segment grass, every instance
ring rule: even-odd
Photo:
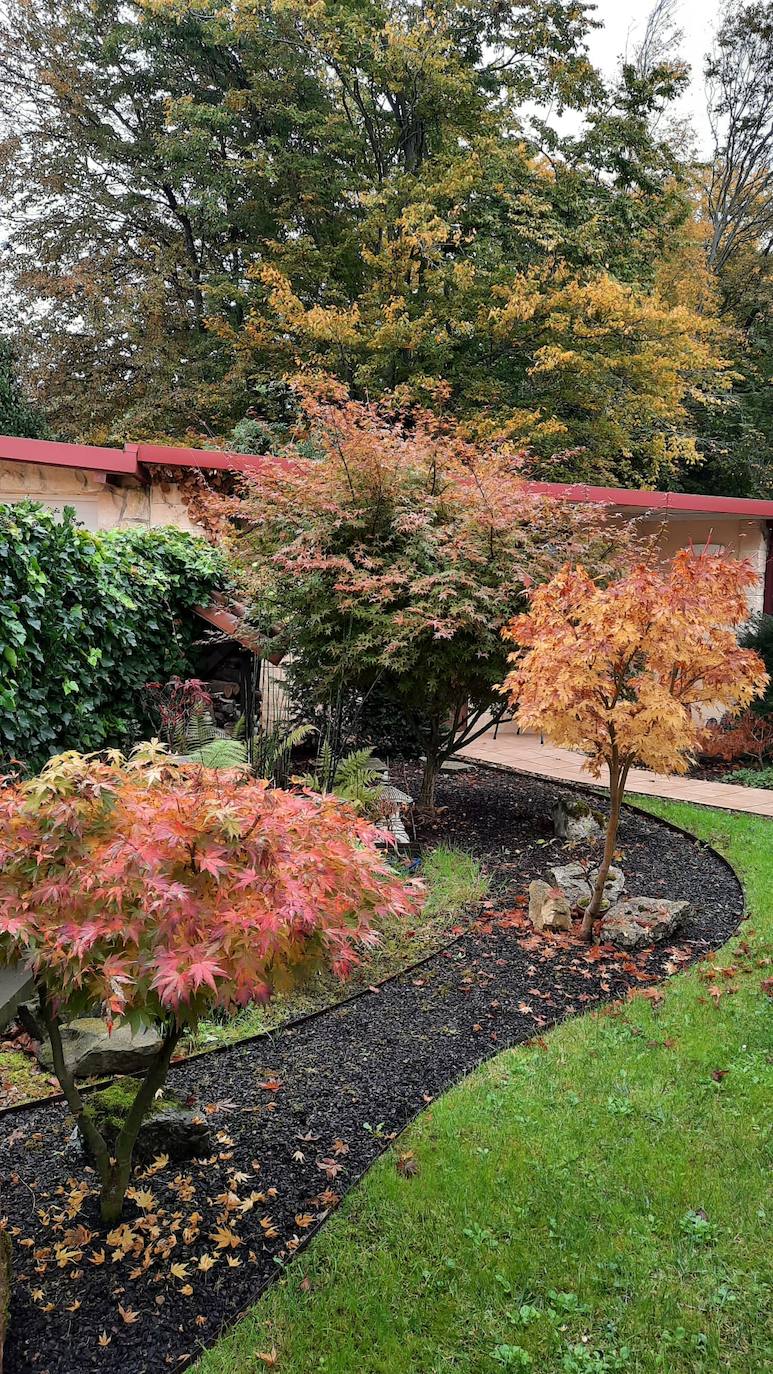
[[[770,1327],[771,1272],[768,1254],[771,1206],[765,1170],[770,1127],[771,1073],[770,1002],[760,984],[768,976],[773,924],[773,828],[769,821],[653,801],[648,807],[723,848],[745,881],[752,918],[718,956],[667,984],[660,1005],[640,995],[624,1005],[562,1025],[547,1038],[547,1048],[525,1047],[499,1055],[440,1100],[402,1137],[396,1149],[412,1152],[419,1171],[414,1178],[397,1171],[394,1151],[383,1157],[314,1242],[246,1318],[196,1365],[196,1374],[242,1374],[263,1368],[274,1350],[279,1374],[493,1374],[502,1370],[531,1370],[535,1374],[719,1374],[757,1374],[773,1368],[773,1334]]]
[[[407,930],[403,919],[394,919],[380,926],[381,942],[343,986],[332,974],[321,972],[309,982],[290,992],[277,994],[266,1004],[252,1004],[234,1018],[226,1020],[208,1019],[185,1042],[188,1049],[195,1051],[226,1043],[231,1043],[276,1027],[289,1020],[324,1007],[400,971],[439,949],[451,939],[455,928],[487,893],[489,883],[477,859],[467,852],[457,848],[439,846],[427,854],[422,862],[421,875],[426,883],[427,897],[421,920],[413,929]]]

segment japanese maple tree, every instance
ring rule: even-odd
[[[588,755],[591,774],[599,776],[606,765],[609,774],[610,810],[603,857],[583,922],[583,933],[590,939],[593,922],[601,908],[604,886],[615,848],[623,796],[631,766],[639,765],[662,773],[684,773],[702,732],[701,710],[741,710],[763,691],[768,679],[760,656],[740,646],[734,630],[749,618],[747,594],[757,578],[748,562],[683,549],[664,570],[642,563],[608,585],[600,585],[584,567],[567,564],[547,583],[531,592],[529,610],[513,619],[504,637],[518,646],[502,689],[516,709],[520,726],[543,732],[558,745],[578,750]]]
[[[236,1009],[273,991],[323,961],[343,976],[358,957],[358,949],[376,943],[378,920],[390,913],[409,913],[417,900],[376,847],[378,831],[335,798],[285,792],[237,774],[170,764],[156,746],[144,746],[131,757],[66,754],[54,758],[39,776],[23,784],[10,782],[0,793],[0,953],[5,961],[27,961],[33,974],[42,1018],[50,1036],[56,1075],[100,1174],[102,1215],[107,1222],[120,1216],[139,1128],[165,1078],[173,1052],[183,1032],[214,1008]],[[163,1037],[111,1151],[97,1128],[65,1062],[60,1029],[66,1019],[98,1007],[109,1022],[156,1026]]]
[[[504,709],[495,689],[507,667],[501,631],[516,610],[523,584],[549,577],[567,554],[602,568],[616,542],[611,528],[581,507],[562,505],[530,490],[523,478],[523,455],[507,444],[487,446],[468,443],[458,429],[421,410],[393,411],[352,401],[340,385],[299,383],[303,414],[296,441],[277,456],[257,462],[239,499],[225,505],[233,524],[230,548],[235,573],[250,597],[263,633],[273,628],[291,653],[290,672],[298,685],[333,701],[342,684],[365,695],[374,688],[420,720],[427,759],[420,800],[429,807],[434,803],[436,777],[442,762],[488,727],[488,712]]]

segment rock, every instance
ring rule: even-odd
[[[571,906],[586,906],[592,895],[598,871],[597,867],[587,868],[579,863],[574,863],[556,867],[550,870],[555,884],[563,891]],[[625,884],[625,877],[623,871],[611,865],[604,887],[604,899],[611,906],[622,894]]]
[[[535,880],[529,884],[529,918],[536,930],[550,929],[555,930],[572,930],[571,910],[568,901],[560,888],[551,886],[542,880]]]
[[[8,1327],[11,1287],[11,1244],[9,1236],[4,1229],[0,1229],[0,1374],[2,1374],[3,1366],[3,1351]]]
[[[604,834],[604,818],[601,812],[595,811],[585,800],[561,797],[556,802],[553,809],[553,824],[556,837],[573,842],[598,838]]]
[[[212,1151],[212,1142],[209,1124],[201,1110],[185,1105],[169,1093],[157,1100],[140,1128],[134,1152],[137,1162],[146,1162],[165,1153],[174,1163],[198,1156],[208,1156]],[[107,1088],[90,1095],[87,1100],[87,1108],[106,1141],[111,1145],[116,1138],[140,1086],[139,1080],[120,1078]]]
[[[671,936],[689,912],[690,904],[686,901],[672,901],[660,898],[634,897],[617,903],[602,917],[600,939],[628,951],[636,950],[665,940]]]
[[[25,966],[20,964],[0,967],[0,1030],[4,1029],[14,1017],[21,1002],[30,997],[34,990],[34,983],[31,975]]]
[[[105,1022],[98,1018],[79,1018],[62,1027],[61,1033],[65,1062],[76,1078],[129,1074],[144,1070],[160,1049],[161,1037],[153,1028],[142,1028],[134,1033],[128,1025],[117,1026],[110,1032]],[[38,1049],[38,1060],[48,1070],[54,1068],[50,1042],[47,1038]]]

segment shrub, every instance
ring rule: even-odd
[[[749,709],[736,719],[729,718],[706,728],[699,740],[698,751],[703,759],[732,763],[741,759],[752,758],[760,768],[766,759],[773,756],[773,717],[756,713],[754,709]]]
[[[36,503],[0,506],[0,759],[18,759],[31,769],[39,768],[51,754],[66,748],[92,749],[121,744],[140,733],[147,717],[143,688],[150,679],[164,680],[188,669],[191,645],[198,630],[191,609],[208,598],[223,579],[220,557],[207,543],[175,529],[117,530],[93,535],[79,525],[70,509],[60,517]]]
[[[740,636],[740,644],[757,652],[762,659],[771,680],[763,696],[756,701],[753,708],[758,715],[773,715],[773,615],[758,614]]]
[[[768,767],[759,769],[749,768],[735,769],[729,777],[728,781],[755,788],[773,789],[773,767]]]
[[[684,549],[676,555],[665,573],[642,564],[607,587],[599,586],[584,568],[567,565],[552,580],[532,593],[529,612],[514,619],[504,634],[518,646],[504,688],[517,710],[517,722],[526,728],[544,731],[556,744],[584,751],[596,777],[606,766],[609,775],[610,809],[604,853],[583,921],[583,933],[590,939],[614,851],[622,802],[630,768],[638,764],[662,772],[683,773],[702,735],[693,708],[746,708],[769,682],[759,655],[739,645],[733,629],[747,618],[747,592],[757,579],[749,563]]]
[[[168,763],[158,746],[142,746],[129,761],[68,753],[51,760],[39,777],[0,791],[0,956],[6,962],[29,961],[59,1083],[100,1172],[102,1217],[108,1222],[120,1216],[139,1128],[164,1080],[180,1035],[216,1009],[231,1011],[262,998],[324,962],[344,976],[361,947],[377,942],[374,926],[382,917],[410,912],[413,898],[374,845],[379,833],[336,798],[288,793],[237,774]],[[97,1005],[108,1020],[157,1026],[163,1039],[111,1147],[88,1112],[63,1057],[60,1026],[64,1020]]]

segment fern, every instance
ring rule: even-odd
[[[247,768],[247,750],[244,741],[227,738],[215,738],[204,744],[201,749],[197,750],[186,756],[188,760],[199,763],[206,767],[218,769],[241,768]]]
[[[380,770],[372,764],[373,748],[364,748],[353,752],[343,758],[335,766],[329,744],[326,739],[321,748],[316,771],[295,780],[303,785],[323,793],[332,793],[341,799],[364,809],[373,809],[384,791],[380,782]]]

